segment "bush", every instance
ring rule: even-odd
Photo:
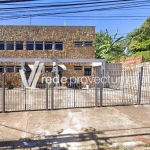
[[[13,89],[14,87],[14,86],[11,80],[9,80],[6,82],[6,86],[9,88],[7,89]]]
[[[137,52],[131,55],[133,57],[143,56],[144,63],[145,62],[150,62],[150,51],[140,51],[142,52]]]

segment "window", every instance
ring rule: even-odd
[[[35,46],[36,48],[34,49],[39,50],[43,50],[43,42],[35,42]]]
[[[32,41],[27,41],[26,44],[26,50],[34,50],[34,42]]]
[[[0,72],[3,73],[4,71],[4,66],[0,66]]]
[[[55,42],[55,50],[63,50],[63,42]]]
[[[52,50],[52,42],[45,42],[45,50]]]
[[[82,46],[83,44],[83,42],[75,42],[75,44],[74,42],[75,46]]]
[[[51,66],[46,66],[45,68],[45,72],[48,72],[46,71],[51,72],[53,68],[52,66]]]
[[[84,45],[87,46],[92,46],[92,42],[85,42]]]
[[[16,66],[16,72],[20,72],[19,71],[21,68],[21,66]]]
[[[4,50],[5,49],[4,46],[4,42],[2,41],[0,41],[0,50]]]
[[[82,70],[82,66],[74,66],[74,70]]]
[[[6,49],[9,50],[14,50],[14,41],[6,41]]]
[[[16,50],[23,50],[23,41],[16,41]]]
[[[7,66],[6,71],[9,72],[14,72],[14,66]]]
[[[91,76],[92,69],[93,68],[89,66],[85,66],[84,69],[84,75],[87,76]]]

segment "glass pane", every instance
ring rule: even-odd
[[[84,70],[84,75],[87,76],[91,76],[91,72],[92,68],[90,67],[85,67]]]
[[[26,42],[26,50],[34,50],[34,42]]]
[[[0,72],[2,72],[3,74],[4,70],[4,66],[0,66]]]
[[[45,72],[48,72],[46,71],[51,72],[53,67],[45,67]]]
[[[63,50],[63,42],[56,42],[55,45],[55,50]]]
[[[14,66],[7,66],[7,72],[14,72]]]
[[[8,41],[10,42],[6,42],[7,51],[8,50],[14,50],[14,42],[12,41]]]
[[[82,46],[83,44],[83,42],[75,42],[75,46]]]
[[[92,46],[92,42],[85,42],[85,46]]]
[[[16,45],[16,50],[23,50],[23,42],[22,41],[18,42],[17,40]]]
[[[19,71],[21,68],[21,66],[16,66],[16,72],[20,72]]]
[[[4,42],[0,42],[0,50],[4,50]]]
[[[43,42],[35,42],[36,50],[43,50]]]
[[[45,42],[45,50],[52,50],[52,42]]]
[[[74,70],[82,70],[82,66],[74,66]]]

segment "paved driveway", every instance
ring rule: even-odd
[[[20,149],[27,144],[27,147],[32,147],[32,149],[49,149],[57,150],[62,149],[72,150],[77,149],[97,149],[115,146],[117,145],[122,146],[122,144],[129,145],[134,145],[139,144],[150,143],[150,105],[141,105],[139,106],[123,106],[115,107],[87,108],[65,109],[63,110],[45,111],[14,112],[4,114],[0,113],[0,149]]]

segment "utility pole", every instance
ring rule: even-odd
[[[64,26],[66,26],[66,20],[64,20]]]
[[[31,13],[30,15],[30,27],[31,25]]]

